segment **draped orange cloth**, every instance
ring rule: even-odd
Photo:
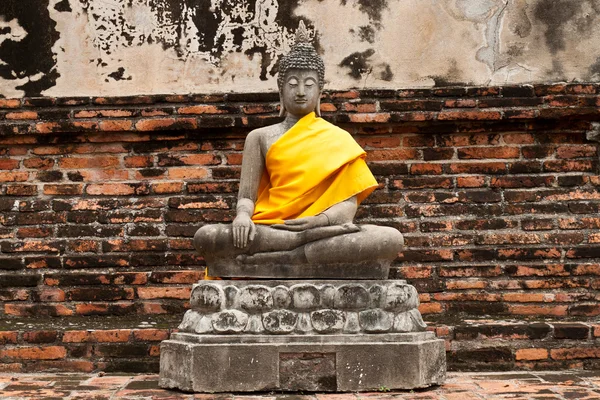
[[[358,203],[362,202],[378,185],[365,162],[366,153],[347,132],[316,116],[314,112],[303,117],[271,146],[267,153],[265,162],[266,168],[260,182],[253,220],[256,224],[273,224],[282,223],[287,220],[316,215],[336,204],[356,195]]]

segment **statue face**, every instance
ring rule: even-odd
[[[314,111],[319,101],[320,93],[318,82],[318,71],[301,69],[289,69],[286,73],[281,93],[281,99],[286,111],[297,117],[302,117]]]

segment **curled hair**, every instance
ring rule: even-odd
[[[289,53],[281,57],[279,64],[279,69],[277,81],[280,92],[284,83],[285,76],[288,70],[293,69],[301,69],[317,71],[319,83],[319,89],[322,90],[324,86],[324,77],[325,71],[323,59],[317,53],[310,41],[303,21],[300,21],[299,27],[296,34],[296,40]]]

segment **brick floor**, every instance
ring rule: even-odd
[[[85,374],[0,374],[0,398],[16,400],[25,399],[48,400],[52,399],[85,400],[123,399],[140,400],[239,400],[345,400],[402,399],[421,400],[544,399],[600,399],[600,371],[554,371],[550,372],[464,373],[450,373],[444,386],[415,391],[394,392],[384,391],[369,393],[320,394],[298,394],[264,393],[259,395],[205,394],[191,394],[159,389],[157,375]]]

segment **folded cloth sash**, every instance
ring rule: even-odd
[[[303,117],[271,146],[266,155],[266,169],[263,173],[259,187],[255,210],[252,220],[259,224],[273,224],[282,223],[287,220],[317,215],[332,206],[357,195],[357,203],[362,202],[378,185],[365,162],[366,153],[347,132],[316,116],[314,112]]]

